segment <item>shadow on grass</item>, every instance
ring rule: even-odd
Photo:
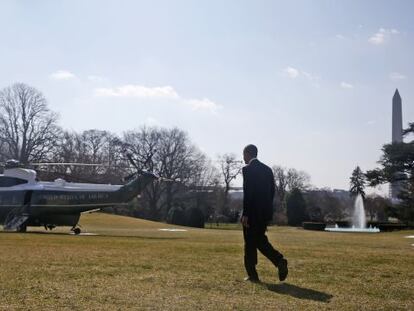
[[[299,287],[299,286],[287,283],[276,284],[262,283],[269,290],[280,294],[289,295],[296,298],[303,299],[312,300],[316,301],[329,303],[333,295],[318,291],[310,289]]]

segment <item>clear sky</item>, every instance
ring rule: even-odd
[[[41,90],[48,100],[51,109],[60,113],[60,124],[65,128],[79,131],[94,128],[120,133],[144,125],[177,126],[187,131],[195,144],[214,159],[217,154],[232,152],[240,154],[245,144],[254,143],[259,147],[259,157],[267,164],[276,164],[308,171],[315,186],[348,189],[349,177],[356,164],[364,170],[374,168],[381,154],[380,147],[391,140],[391,99],[397,86],[403,99],[403,123],[414,121],[414,1],[345,0],[271,1],[194,1],[93,1],[44,1],[2,0],[0,4],[0,88],[16,82],[24,82]]]

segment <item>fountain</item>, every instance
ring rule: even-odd
[[[356,198],[354,205],[354,210],[352,220],[352,227],[350,228],[341,228],[336,224],[334,228],[330,227],[325,229],[325,231],[336,232],[355,232],[374,233],[381,232],[378,228],[370,226],[368,229],[366,226],[366,218],[364,206],[363,201],[362,195],[358,195]]]

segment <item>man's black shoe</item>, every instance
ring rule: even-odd
[[[279,279],[280,281],[284,281],[287,277],[288,273],[288,263],[286,259],[281,259],[278,265],[278,269]]]
[[[260,281],[258,277],[250,277],[248,276],[244,278],[244,281],[248,281],[254,283],[260,283]]]

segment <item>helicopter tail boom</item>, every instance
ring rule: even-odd
[[[135,178],[120,188],[116,193],[120,202],[128,202],[140,194],[145,188],[148,184],[155,180],[159,180],[159,177],[152,173],[144,171],[139,172]]]

